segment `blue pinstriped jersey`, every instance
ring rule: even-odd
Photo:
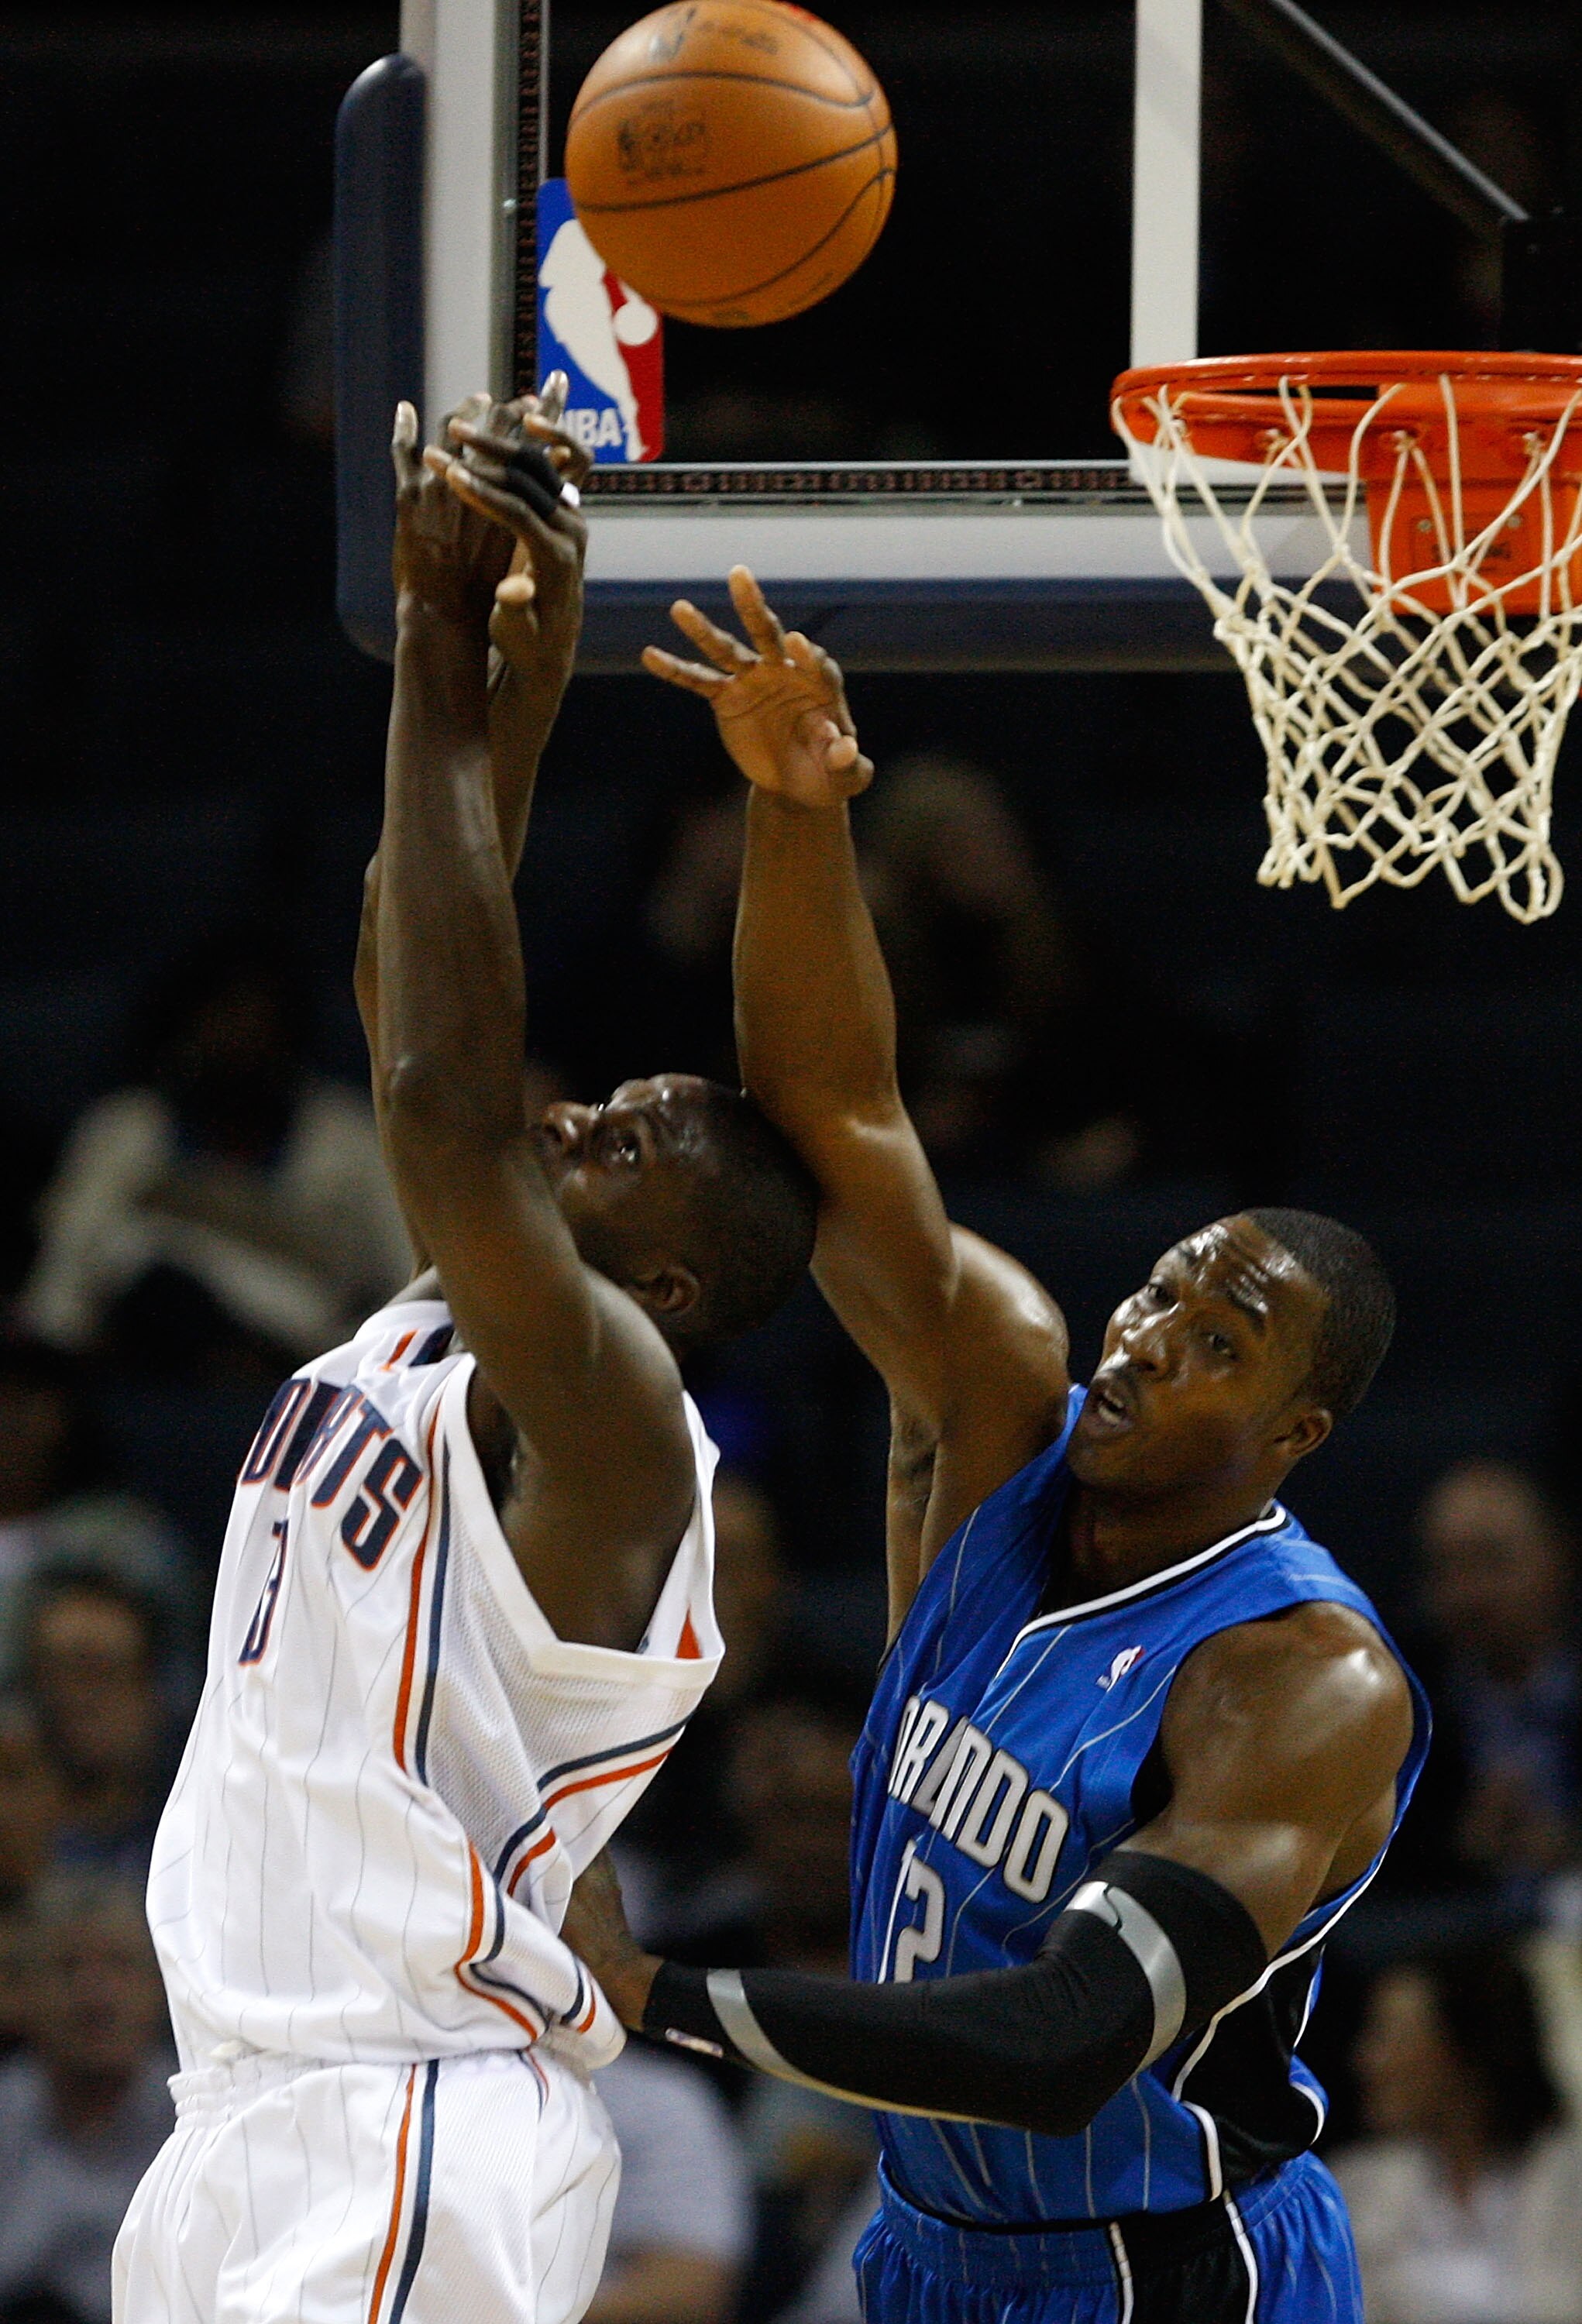
[[[977,1508],[930,1568],[885,1665],[855,1758],[854,1974],[865,1981],[930,1978],[1020,1964],[1034,1957],[1054,1918],[1102,1858],[1161,1810],[1165,1794],[1155,1747],[1171,1681],[1186,1655],[1215,1632],[1314,1600],[1350,1606],[1383,1629],[1367,1599],[1282,1507],[1166,1571],[1089,1602],[1044,1613],[1054,1536],[1070,1482],[1065,1451],[1084,1393],[1074,1388],[1061,1437]],[[1195,2205],[1309,2147],[1323,2125],[1325,2097],[1294,2049],[1313,2003],[1324,1937],[1375,1872],[1383,1851],[1361,1879],[1309,1913],[1254,1990],[1131,2080],[1078,2135],[1064,2138],[898,2115],[879,2118],[885,2168],[897,2190],[922,2209],[984,2227],[1104,2218]],[[1427,1702],[1409,1672],[1415,1711],[1413,1741],[1398,1783],[1394,1833],[1427,1752]]]

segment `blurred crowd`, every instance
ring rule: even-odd
[[[133,2185],[171,2126],[169,2031],[140,1897],[151,1841],[201,1671],[208,1588],[217,1554],[148,1459],[129,1477],[125,1414],[150,1392],[202,1416],[261,1406],[279,1376],[343,1334],[402,1280],[406,1254],[364,1092],[315,1070],[297,970],[262,931],[243,924],[211,936],[153,986],[123,1080],[78,1120],[38,1203],[0,1333],[0,2324],[106,2324],[110,2243]],[[1335,2101],[1325,2139],[1355,2220],[1373,2324],[1572,2324],[1582,2319],[1582,1658],[1575,1539],[1566,1506],[1537,1471],[1471,1443],[1434,1479],[1403,1544],[1392,1609],[1436,1704],[1437,1747],[1392,1860],[1337,1939],[1310,2045]],[[915,755],[888,766],[861,820],[865,875],[899,994],[908,1101],[943,1176],[1105,1203],[1173,1171],[1234,1167],[1235,1121],[1214,1097],[1235,1066],[1203,1024],[1098,942],[1067,907],[1006,794],[976,765]],[[878,1648],[872,1587],[840,1588],[807,1556],[772,1361],[748,1360],[697,1383],[726,1456],[716,1491],[724,1673],[618,1844],[627,1907],[640,1937],[675,1958],[841,1971],[846,1964],[848,1770]],[[634,2043],[601,2080],[625,2157],[611,2252],[594,2324],[856,2324],[849,2255],[875,2197],[870,2121],[814,2093]],[[731,1076],[730,940],[742,836],[741,797],[707,788],[675,808],[639,913],[532,1076],[546,1094],[672,1060]]]
[[[0,700],[13,766],[0,865],[0,2324],[106,2324],[114,2228],[171,2119],[169,2032],[140,1898],[153,1831],[193,1705],[231,1477],[275,1383],[400,1284],[407,1258],[358,1072],[347,973],[385,715],[381,678],[332,635],[328,191],[335,106],[369,52],[367,16],[240,29],[201,6],[159,23],[34,10],[5,55],[13,426],[1,462],[17,539],[0,576]],[[1306,2046],[1333,2098],[1323,2142],[1353,2206],[1374,2324],[1582,2324],[1582,1375],[1570,1322],[1582,1292],[1579,1077],[1556,1066],[1582,1043],[1582,921],[1520,932],[1423,891],[1346,913],[1256,890],[1258,763],[1236,678],[1106,672],[864,678],[856,706],[882,772],[858,818],[865,875],[898,993],[906,1095],[958,1212],[1047,1277],[1090,1360],[1104,1313],[1178,1232],[1243,1201],[1311,1201],[1375,1233],[1402,1285],[1402,1333],[1374,1397],[1291,1492],[1296,1508],[1376,1595],[1433,1695],[1439,1740],[1392,1861],[1339,1931]],[[670,451],[708,460],[1109,455],[1106,386],[1125,337],[1131,49],[1124,12],[848,5],[842,21],[879,67],[908,139],[904,200],[858,283],[776,333],[672,334]],[[767,1333],[692,1381],[725,1459],[717,1489],[724,1673],[621,1842],[622,1879],[639,1932],[682,1959],[843,1968],[849,1755],[881,1646],[884,1401],[809,1292]],[[536,1091],[590,1097],[635,1069],[734,1073],[729,954],[744,810],[690,706],[615,678],[573,688],[541,788],[524,877]],[[874,2139],[862,2114],[634,2043],[602,2080],[625,2163],[597,2324],[846,2324],[856,2316],[848,2255],[874,2201]],[[1499,309],[1492,259],[1257,53],[1211,42],[1207,92],[1203,346],[1485,345]],[[1511,1],[1464,14],[1386,6],[1367,35],[1408,40],[1407,92],[1535,216],[1561,198],[1568,75],[1547,10]],[[114,382],[115,426],[63,462],[38,437],[39,383]],[[558,12],[550,139],[604,35],[598,11]],[[1081,298],[1029,274],[1022,231],[1079,258]],[[938,360],[941,298],[967,365]],[[1582,784],[1560,770],[1561,845]]]

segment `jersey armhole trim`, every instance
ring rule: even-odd
[[[635,1685],[670,1684],[690,1692],[711,1679],[725,1650],[710,1611],[707,1636],[697,1642],[703,1650],[689,1658],[635,1653],[559,1638],[536,1602],[511,1550],[490,1497],[467,1418],[467,1390],[476,1362],[469,1354],[457,1362],[440,1394],[442,1430],[450,1451],[452,1490],[472,1545],[502,1613],[536,1669],[544,1675],[621,1680]],[[701,1514],[697,1504],[675,1551],[657,1602],[662,1603],[675,1579],[678,1562],[692,1550]],[[699,1500],[709,1490],[712,1467],[699,1457],[699,1429],[692,1434]]]

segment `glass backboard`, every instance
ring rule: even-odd
[[[887,91],[901,147],[895,204],[877,246],[852,280],[809,313],[754,330],[666,324],[667,432],[661,460],[599,468],[591,484],[586,669],[628,669],[675,594],[721,605],[727,566],[752,563],[786,613],[856,668],[1219,669],[1226,666],[1199,600],[1167,560],[1156,516],[1109,430],[1108,384],[1126,362],[1177,360],[1207,346],[1477,343],[1466,315],[1456,231],[1308,92],[1247,54],[1228,7],[1210,12],[1206,57],[1202,0],[1096,0],[964,11],[937,0],[833,0],[825,12],[865,56]],[[425,408],[434,417],[482,382],[519,391],[537,382],[535,204],[541,178],[560,173],[567,116],[587,69],[641,7],[549,9],[546,0],[405,0],[402,46],[426,75]],[[1313,549],[1299,494],[1267,507],[1271,565],[1302,573]],[[1449,73],[1429,102],[1455,103],[1454,42],[1417,43]],[[1293,122],[1308,143],[1300,173],[1285,166]],[[1394,208],[1388,250],[1375,230],[1382,193]],[[1209,256],[1198,264],[1199,208]]]

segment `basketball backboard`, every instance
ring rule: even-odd
[[[1224,669],[1203,604],[1167,556],[1155,510],[1108,431],[1106,384],[1127,362],[1172,362],[1198,352],[1203,0],[1115,0],[994,20],[943,19],[845,0],[828,10],[887,83],[902,147],[896,208],[877,250],[851,282],[810,314],[754,332],[671,327],[667,356],[674,399],[670,457],[597,471],[587,493],[591,531],[584,669],[630,669],[677,594],[719,604],[728,566],[752,564],[785,613],[856,669]],[[563,10],[551,26],[547,0],[402,0],[402,50],[423,75],[421,403],[428,424],[479,384],[518,392],[536,383],[534,207],[541,176],[558,167],[566,112],[586,69],[642,3],[614,13]],[[1299,576],[1313,566],[1311,513],[1297,493],[1271,495],[1259,521],[1270,568]]]

